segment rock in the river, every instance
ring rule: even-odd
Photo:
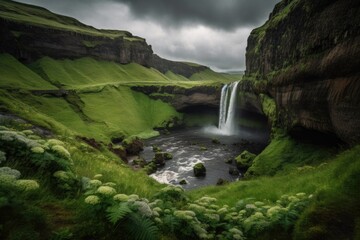
[[[240,174],[237,168],[233,167],[230,167],[229,170],[229,174],[234,176],[238,176]]]
[[[142,151],[143,151],[144,144],[143,143],[140,139],[136,137],[136,138],[131,139],[123,141],[122,145],[125,147],[126,151],[128,154],[137,155]]]
[[[150,163],[146,165],[144,169],[145,169],[145,172],[149,175],[156,172],[157,168],[157,164],[156,166],[155,162],[151,161]]]
[[[153,152],[157,153],[155,152],[161,152],[162,151],[161,148],[155,145],[152,146]]]
[[[233,160],[233,158],[228,158],[223,161],[228,164],[232,164]]]
[[[174,156],[170,153],[164,153],[164,156],[165,160],[171,160],[173,157]]]
[[[143,158],[139,157],[135,159],[134,159],[132,163],[132,165],[136,166],[143,167],[146,165],[146,162]]]
[[[193,167],[194,175],[197,177],[201,177],[206,175],[206,169],[204,165],[202,164],[204,163],[198,163]]]
[[[186,185],[187,183],[188,182],[184,179],[180,181],[179,184],[182,185]]]
[[[229,181],[221,178],[219,178],[216,184],[217,185],[219,186],[224,185],[229,183]]]
[[[240,155],[235,158],[238,169],[243,170],[241,171],[245,171],[252,165],[254,158],[255,160],[256,155],[245,150]]]
[[[161,152],[156,152],[158,153],[155,153],[154,161],[156,165],[163,166],[165,165],[165,153]]]

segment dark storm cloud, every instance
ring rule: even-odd
[[[267,17],[274,6],[280,0],[112,0],[115,1],[125,3],[130,6],[131,11],[139,18],[150,18],[169,24],[173,24],[177,25],[198,23],[218,28],[231,30],[240,27],[258,25]]]

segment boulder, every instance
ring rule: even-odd
[[[157,169],[157,164],[156,166],[155,162],[152,161],[144,167],[145,171],[148,175],[155,173]]]
[[[153,159],[156,165],[160,166],[164,166],[165,164],[165,153],[161,152],[157,152],[156,154],[155,152],[155,155],[154,159]]]
[[[180,181],[179,184],[182,185],[186,185],[187,183],[188,182],[184,179]]]
[[[204,163],[197,163],[193,168],[194,173],[195,177],[201,177],[206,176],[206,169],[204,165],[202,164]]]
[[[219,186],[224,185],[229,183],[229,181],[221,178],[219,178],[216,184],[217,185]]]
[[[229,174],[234,176],[238,176],[240,173],[238,169],[234,167],[229,167]]]
[[[256,155],[245,150],[240,155],[235,158],[236,162],[236,164],[239,170],[246,171],[253,163],[254,158],[255,160]]]
[[[140,139],[136,137],[137,138],[130,139],[123,141],[122,145],[123,145],[126,150],[127,154],[136,155],[137,155],[142,151],[143,151],[144,144],[143,143]]]

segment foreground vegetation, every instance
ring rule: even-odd
[[[132,239],[184,238],[203,239],[268,239],[275,235],[280,239],[344,239],[357,235],[352,229],[358,229],[359,211],[357,200],[359,196],[358,190],[360,165],[357,160],[360,150],[359,146],[344,152],[335,157],[330,157],[324,162],[307,167],[296,168],[282,172],[272,177],[261,177],[238,182],[223,186],[205,188],[186,193],[181,188],[161,185],[149,178],[142,172],[135,172],[121,162],[105,148],[95,149],[70,137],[61,137],[60,141],[53,136],[45,137],[29,124],[7,121],[0,131],[0,190],[2,195],[0,207],[2,214],[0,236],[5,239],[71,239],[100,238],[111,239],[117,237]],[[328,216],[335,218],[340,225],[335,226]],[[17,225],[11,219],[18,219]]]

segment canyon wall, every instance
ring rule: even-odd
[[[355,0],[284,0],[277,4],[268,21],[261,27],[253,30],[248,39],[248,45],[246,55],[246,74],[244,78],[253,82],[252,91],[266,93],[275,99],[277,105],[278,125],[290,130],[300,127],[325,133],[334,134],[342,140],[351,144],[360,142],[360,2]]]
[[[85,57],[91,57],[98,60],[111,61],[123,64],[134,62],[147,67],[151,67],[156,69],[163,73],[168,71],[188,77],[198,72],[208,69],[208,67],[204,66],[172,61],[164,59],[154,54],[151,46],[146,43],[145,39],[135,36],[126,31],[96,29],[96,28],[84,24],[75,19],[53,13],[44,8],[10,1],[0,1],[0,53],[9,53],[23,62],[29,63],[46,56],[56,59],[73,59]]]

